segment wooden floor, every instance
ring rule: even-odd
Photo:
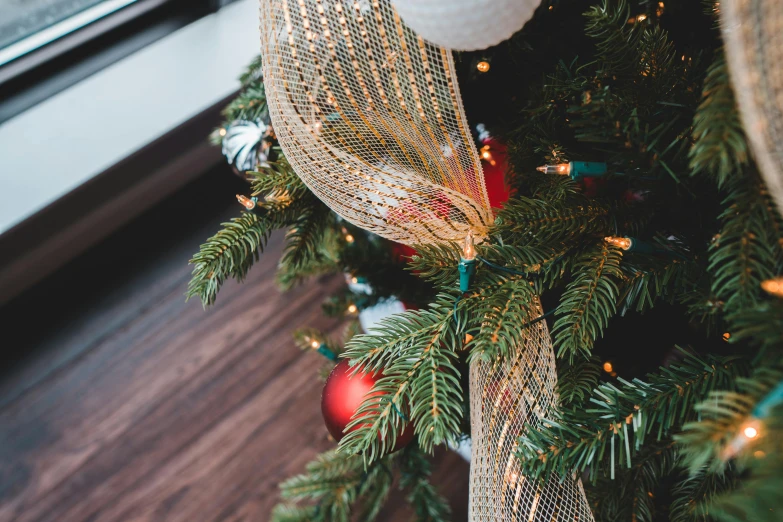
[[[336,332],[340,325],[321,316],[320,301],[342,283],[339,277],[301,287],[281,296],[272,278],[282,243],[281,234],[273,235],[268,251],[243,285],[227,283],[215,307],[205,312],[197,302],[184,303],[183,293],[190,273],[186,261],[201,240],[217,229],[217,223],[236,213],[234,208],[215,204],[220,194],[227,203],[234,187],[223,172],[199,181],[191,193],[156,209],[95,250],[89,260],[78,261],[2,311],[5,362],[0,375],[0,522],[175,521],[264,521],[278,499],[277,482],[298,472],[317,453],[332,446],[320,417],[319,355],[302,353],[291,343],[291,330],[306,325]],[[468,465],[451,452],[439,452],[434,480],[452,502],[455,520],[466,520]],[[381,518],[384,522],[412,520],[412,515],[397,494]]]

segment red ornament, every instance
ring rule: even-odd
[[[351,377],[352,370],[347,360],[342,360],[333,369],[326,382],[323,392],[321,406],[326,426],[330,434],[339,442],[345,434],[344,430],[350,422],[377,380],[382,377],[382,373],[371,374],[359,372]],[[399,450],[412,441],[414,434],[412,423],[407,423],[405,429],[397,435],[395,445],[392,452]],[[358,424],[351,431],[358,429]]]
[[[505,175],[509,167],[507,157],[506,146],[492,138],[488,138],[483,141],[484,146],[481,151],[482,164],[485,184],[491,208],[501,208],[510,196],[510,189],[506,184]]]

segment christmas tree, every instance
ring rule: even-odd
[[[246,210],[209,239],[191,261],[195,268],[187,294],[211,305],[226,278],[242,279],[261,254],[272,231],[286,229],[287,244],[276,275],[283,290],[323,274],[345,273],[348,285],[324,305],[325,313],[347,319],[345,338],[334,340],[307,328],[296,334],[299,346],[325,356],[326,375],[341,360],[331,378],[365,379],[366,395],[348,409],[353,415],[333,433],[340,443],[281,486],[284,500],[272,516],[276,521],[374,520],[393,486],[404,488],[419,520],[449,520],[449,509],[429,480],[429,455],[435,445],[456,443],[471,436],[468,373],[478,367],[512,361],[537,332],[552,341],[557,357],[556,406],[538,422],[526,422],[514,444],[514,473],[501,473],[498,488],[514,488],[522,476],[533,484],[582,477],[593,518],[602,521],[779,521],[783,503],[783,359],[783,223],[750,151],[733,92],[718,24],[720,4],[695,0],[637,1],[543,2],[527,25],[510,39],[488,50],[457,53],[454,58],[468,121],[474,125],[493,206],[498,207],[486,239],[478,244],[451,242],[419,244],[410,249],[367,232],[335,214],[303,183],[279,146],[270,122],[260,58],[248,68],[240,95],[225,111],[225,123],[213,136],[251,188],[238,198]],[[396,298],[409,310],[386,318],[365,334],[357,325],[356,314]],[[529,389],[503,397],[490,378],[491,401],[507,416]],[[538,496],[526,509],[531,521],[558,520],[557,513],[536,511]]]

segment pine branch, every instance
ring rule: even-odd
[[[453,297],[444,294],[427,310],[409,311],[386,318],[367,335],[356,336],[347,344],[345,356],[351,359],[351,364],[365,372],[383,371],[383,377],[378,380],[346,429],[353,429],[340,441],[341,448],[350,453],[361,453],[368,462],[372,462],[389,452],[394,446],[397,434],[401,433],[406,422],[401,413],[409,412],[420,446],[430,452],[434,445],[453,439],[458,433],[462,410],[462,392],[453,348],[460,342],[455,335]]]
[[[319,201],[312,198],[311,204],[303,208],[292,224],[286,237],[286,246],[280,264],[283,270],[307,270],[314,265],[320,267],[326,260],[323,245],[326,238],[327,230],[332,226],[334,215],[328,207]],[[332,259],[332,264],[337,268],[336,263]]]
[[[522,197],[518,197],[508,201],[503,209],[499,212],[494,232],[512,239],[506,242],[517,246],[526,245],[546,245],[609,231],[613,228],[608,208],[589,200],[583,200],[577,203],[549,202]]]
[[[703,268],[693,261],[684,256],[680,258],[674,257],[667,259],[654,258],[648,255],[636,255],[630,253],[625,255],[621,267],[623,274],[623,281],[621,287],[621,295],[618,301],[621,314],[631,309],[643,312],[653,307],[658,300],[673,302],[695,291],[703,275]]]
[[[780,348],[783,343],[783,301],[776,300],[763,302],[755,307],[746,309],[728,316],[726,321],[730,326],[731,337],[730,342],[734,343],[747,342],[769,351],[774,348]]]
[[[578,355],[589,356],[595,339],[601,335],[609,320],[616,312],[616,305],[619,295],[618,281],[623,277],[620,268],[622,254],[621,250],[603,241],[586,251],[575,260],[573,281],[567,286],[556,312],[556,319],[552,330],[552,334],[559,358],[567,355],[572,360]]]
[[[505,358],[512,358],[528,336],[525,326],[538,317],[538,299],[530,283],[524,280],[507,280],[499,285],[484,299],[476,300],[470,311],[471,315],[480,319],[480,323],[467,331],[474,337],[470,342],[471,353],[470,357],[490,361],[499,356]]]
[[[730,388],[739,374],[743,374],[744,364],[736,358],[713,356],[700,357],[684,351],[684,361],[647,376],[647,381],[618,379],[619,386],[609,383],[603,384],[594,390],[587,406],[575,406],[546,421],[544,426],[531,430],[520,439],[519,455],[524,470],[534,476],[564,475],[575,470],[580,472],[589,469],[592,477],[612,475],[617,464],[631,468],[634,453],[645,447],[645,438],[653,433],[656,440],[662,440],[685,423],[696,417],[694,406],[706,398],[712,390]]]
[[[690,166],[693,174],[708,172],[715,176],[718,186],[722,187],[733,177],[741,175],[743,166],[748,163],[748,147],[737,110],[735,98],[729,81],[728,70],[723,53],[719,51],[708,71],[703,87],[702,100],[695,115],[693,134],[695,141],[690,151]]]
[[[285,158],[281,157],[277,162],[269,162],[265,165],[259,166],[259,171],[249,172],[246,173],[251,182],[252,191],[254,196],[271,194],[279,197],[285,195],[291,202],[303,199],[312,194],[293,169]]]
[[[302,507],[294,505],[283,504],[279,504],[274,507],[271,517],[272,522],[313,522],[318,520],[315,506],[306,506]]]
[[[408,491],[407,500],[414,509],[417,522],[445,522],[450,519],[451,511],[447,501],[438,494],[434,486],[430,482],[431,464],[417,446],[411,445],[403,451],[399,461],[401,473],[400,487]]]
[[[263,70],[262,69],[263,65],[262,60],[262,55],[257,55],[248,65],[245,70],[241,75],[239,79],[241,84],[245,86],[262,79]]]
[[[349,522],[352,513],[358,510],[363,520],[372,521],[377,517],[392,485],[393,477],[390,467],[392,462],[391,458],[382,459],[366,468],[364,463],[360,457],[340,453],[335,449],[320,455],[306,466],[306,473],[290,478],[281,484],[281,495],[286,501],[301,502],[314,501],[318,504],[314,506],[298,506],[290,504],[278,505],[273,512],[273,520],[282,522],[304,520],[330,522]]]
[[[600,58],[600,73],[604,76],[617,76],[621,75],[636,76],[640,65],[638,57],[639,48],[644,34],[644,26],[635,24],[629,25],[630,10],[624,0],[611,2],[604,0],[600,6],[592,6],[585,14],[587,21],[585,28],[586,34],[596,40],[597,52]]]
[[[779,222],[780,218],[777,214],[769,215],[765,189],[754,175],[732,181],[729,185],[729,196],[724,200],[725,210],[721,215],[722,227],[719,238],[711,245],[708,269],[713,277],[712,287],[714,294],[724,301],[724,310],[728,313],[734,313],[758,304],[763,294],[760,288],[761,281],[772,277],[781,270],[781,253],[780,240],[767,230],[770,224]]]
[[[584,402],[599,385],[601,373],[600,363],[600,359],[594,356],[589,359],[579,359],[570,364],[562,359],[558,361],[558,376],[557,389],[560,401],[560,409],[566,409],[574,404]]]
[[[700,470],[695,474],[685,476],[673,489],[674,500],[671,505],[669,516],[671,522],[708,522],[713,519],[708,515],[712,511],[710,505],[713,499],[720,494],[729,491],[735,487],[737,481],[731,467],[720,473],[713,473],[704,468]]]
[[[644,448],[638,454],[634,464],[630,469],[621,469],[614,480],[603,478],[590,488],[592,496],[596,498],[597,505],[596,510],[597,519],[608,522],[654,522],[656,513],[656,500],[661,483],[675,470],[677,463],[676,453],[672,441],[663,441]]]
[[[757,403],[774,387],[783,379],[783,367],[778,359],[774,366],[756,368],[750,378],[736,378],[736,390],[725,388],[711,393],[693,407],[699,415],[699,420],[685,424],[682,433],[675,437],[683,449],[684,464],[696,475],[704,467],[711,471],[724,469],[727,459],[724,453],[728,443],[740,432],[741,427],[750,417]],[[765,437],[769,440],[774,437]]]
[[[217,292],[228,277],[232,277],[239,281],[243,280],[252,265],[257,261],[267,242],[273,226],[270,221],[251,212],[244,212],[241,216],[223,224],[223,229],[201,246],[199,252],[193,256],[190,262],[194,267],[187,291],[187,299],[198,295],[204,307],[214,304]]]

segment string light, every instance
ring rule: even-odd
[[[536,170],[545,174],[560,175],[569,175],[574,181],[587,177],[601,177],[607,174],[608,170],[607,164],[602,162],[571,162],[567,163],[559,163],[551,165],[545,165],[537,167]]]
[[[219,135],[222,137],[226,136],[227,132],[227,131],[225,128],[221,128],[219,131]]]
[[[350,244],[354,243],[355,239],[353,235],[349,234],[346,234],[344,237],[345,241]]]
[[[536,170],[546,174],[570,175],[570,164],[566,163],[550,165],[545,165],[537,167]]]
[[[725,332],[722,337],[724,341],[728,342],[730,340],[731,336],[730,332]]]
[[[747,426],[743,429],[743,433],[746,438],[750,439],[754,439],[758,437],[758,431],[755,427],[751,426]]]
[[[482,60],[478,62],[476,67],[479,72],[484,73],[488,72],[490,69],[490,63]]]
[[[613,371],[613,366],[611,362],[609,361],[607,361],[603,363],[603,370],[607,373],[612,373]]]
[[[238,202],[248,210],[253,210],[257,205],[257,198],[253,197],[254,198],[249,198],[245,196],[237,194],[236,197]]]
[[[761,288],[765,291],[771,295],[778,297],[783,298],[783,277],[778,277],[772,279],[766,280],[761,283]]]
[[[356,284],[358,283],[358,278],[356,277],[352,277],[351,279],[351,283]]]
[[[316,340],[312,340],[310,344],[313,349],[318,349],[321,344],[317,341]]]
[[[465,241],[463,249],[463,254],[462,258],[466,261],[472,261],[476,259],[477,253],[475,247],[475,240],[472,232],[468,232]]]
[[[625,237],[609,236],[604,238],[606,242],[614,246],[626,251],[630,250],[633,245],[633,242],[631,238]]]
[[[477,252],[475,246],[475,240],[472,232],[470,230],[467,235],[464,243],[462,256],[458,268],[460,275],[460,291],[464,293],[469,290],[471,282],[476,270],[476,264]]]
[[[347,309],[347,311],[349,314],[353,314],[357,313],[358,309],[358,307],[354,304],[350,304]]]

